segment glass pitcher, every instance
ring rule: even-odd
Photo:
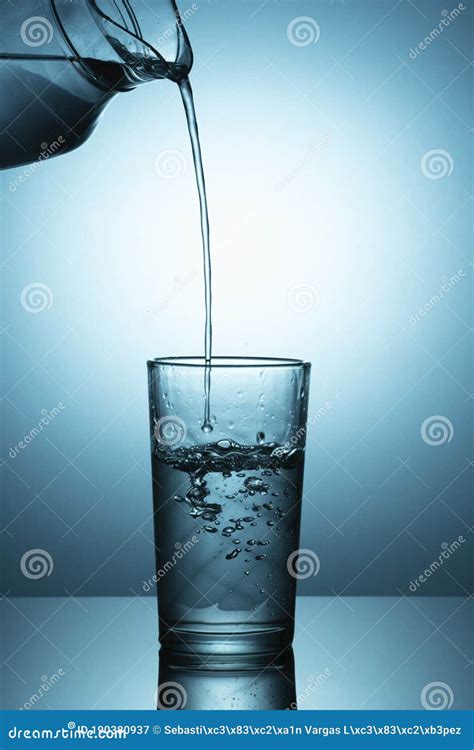
[[[143,82],[166,77],[177,82],[187,77],[192,65],[192,49],[174,0],[28,0],[0,0],[1,25],[0,30],[0,169],[17,166],[68,152],[78,147],[90,136],[106,105],[116,93],[130,90]]]

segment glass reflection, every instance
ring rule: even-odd
[[[295,675],[293,650],[290,649],[279,655],[226,656],[202,656],[181,654],[162,648],[159,654],[158,685],[154,701],[158,710],[271,710],[296,709]]]

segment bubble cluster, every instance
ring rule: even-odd
[[[231,440],[222,440],[216,443],[200,445],[189,448],[175,447],[173,451],[166,445],[158,444],[156,451],[160,460],[178,470],[187,473],[189,484],[185,492],[173,496],[174,501],[183,506],[199,526],[198,531],[212,537],[222,539],[220,546],[226,560],[231,561],[237,559],[244,548],[249,557],[245,558],[245,562],[266,560],[269,556],[261,549],[270,545],[279,531],[278,522],[286,516],[289,493],[279,485],[272,485],[272,477],[279,477],[282,469],[296,468],[302,456],[302,451],[259,441],[253,446],[243,446]],[[251,529],[253,534],[248,536],[244,532]],[[255,501],[256,496],[263,499],[259,502]],[[247,577],[252,571],[243,571]],[[235,514],[237,508],[242,511]]]

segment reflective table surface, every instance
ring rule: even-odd
[[[199,669],[190,670],[172,654],[158,654],[156,602],[152,596],[98,598],[2,598],[1,603],[1,708],[16,709],[145,709],[178,707],[200,709],[368,709],[471,708],[473,690],[472,619],[472,598],[386,597],[298,597],[294,653],[280,654],[267,663],[220,665],[216,659],[206,659]]]

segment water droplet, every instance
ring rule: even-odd
[[[217,529],[215,527],[207,525],[204,528],[205,531],[211,533],[216,533],[217,531]]]
[[[226,555],[226,559],[233,559],[237,557],[240,553],[241,551],[242,550],[238,548],[231,551],[231,552]]]
[[[216,517],[214,513],[207,511],[203,513],[202,514],[202,519],[208,521],[212,521],[212,522],[216,521]]]
[[[233,543],[237,545],[240,544],[240,540],[236,539],[232,541],[234,542]]]
[[[263,555],[258,555],[254,558],[257,560],[262,560],[266,558],[266,555],[262,554]]]
[[[265,433],[263,432],[257,432],[256,439],[258,445],[263,445],[265,442]]]
[[[247,516],[242,519],[242,520],[247,523],[249,523],[254,520],[254,517],[252,516]]]
[[[276,522],[272,521],[268,521],[267,524],[269,526],[274,526],[274,523]]]
[[[246,576],[248,576],[250,573],[250,571],[245,571],[244,574]]]
[[[201,430],[205,433],[208,434],[212,432],[213,431],[213,427],[211,423],[210,422],[206,422],[201,426]]]
[[[185,502],[185,498],[179,495],[175,495],[173,498],[173,500],[179,503],[184,502]]]

